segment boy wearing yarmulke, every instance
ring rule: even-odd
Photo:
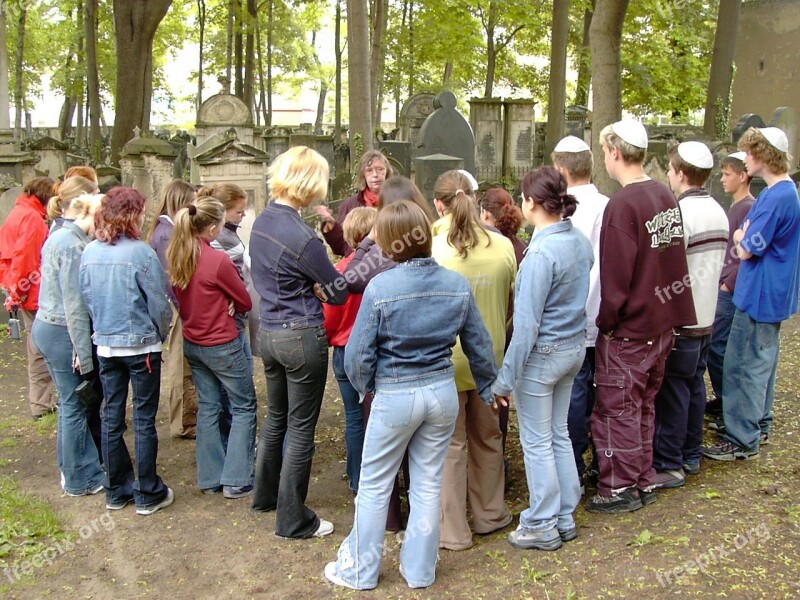
[[[593,159],[590,147],[585,141],[575,136],[566,136],[558,142],[551,156],[554,167],[563,175],[567,182],[567,194],[574,195],[578,202],[577,208],[571,219],[574,227],[581,231],[591,243],[595,262],[590,270],[589,289],[586,305],[587,322],[586,331],[586,355],[580,370],[573,383],[568,414],[568,431],[574,454],[579,478],[583,476],[586,467],[583,456],[589,445],[590,416],[594,405],[595,344],[598,334],[596,323],[600,302],[600,259],[599,252],[603,213],[609,200],[591,182]]]
[[[771,427],[775,380],[778,361],[780,324],[798,311],[798,287],[800,283],[800,202],[796,185],[789,176],[788,138],[782,130],[774,127],[748,129],[739,141],[739,149],[747,152],[744,161],[750,176],[761,176],[767,184],[749,212],[741,229],[737,229],[733,236],[737,253],[741,261],[733,301],[736,308],[728,341],[723,369],[723,414],[725,430],[721,441],[703,451],[704,456],[716,460],[752,459],[758,457],[760,444],[768,442]]]
[[[698,474],[702,447],[703,421],[706,398],[704,376],[714,320],[720,274],[723,266],[728,238],[728,222],[724,210],[703,187],[713,168],[713,156],[706,145],[697,141],[687,141],[670,150],[668,176],[671,189],[677,195],[683,221],[690,287],[681,293],[691,294],[698,324],[675,328],[675,342],[667,360],[664,380],[655,400],[656,419],[653,446],[653,466],[656,470],[655,484],[657,488],[673,488],[683,486],[686,474]]]
[[[689,279],[681,211],[674,196],[666,186],[649,178],[643,169],[648,141],[645,127],[637,121],[623,120],[606,127],[600,134],[606,168],[610,176],[624,186],[610,198],[604,212],[600,242],[600,303],[597,325],[600,333],[596,341],[595,404],[591,420],[591,429],[599,464],[598,494],[586,502],[586,509],[592,512],[617,513],[634,511],[655,500],[655,475],[652,446],[655,416],[654,399],[663,379],[665,363],[673,344],[673,328],[696,324],[693,301],[683,282]]]
[[[725,260],[719,282],[719,290],[715,318],[709,351],[707,368],[714,396],[706,405],[706,413],[714,418],[709,425],[710,429],[719,431],[725,425],[722,416],[722,398],[723,364],[727,342],[734,313],[733,296],[740,262],[733,243],[733,233],[743,225],[746,216],[755,201],[750,192],[751,177],[748,173],[744,164],[745,152],[737,151],[723,158],[720,164],[722,172],[720,179],[724,191],[732,197],[732,203],[728,212],[729,238],[725,256]]]

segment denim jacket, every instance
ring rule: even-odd
[[[96,345],[116,347],[137,347],[163,342],[166,338],[172,314],[166,295],[166,275],[154,250],[144,242],[121,237],[113,245],[96,240],[87,245],[81,258],[80,273],[81,293],[93,322],[94,331],[93,338]]]
[[[493,389],[499,395],[508,395],[523,372],[528,358],[532,352],[549,352],[551,348],[585,343],[586,312],[585,308],[589,287],[589,273],[594,259],[591,245],[586,236],[573,226],[569,219],[543,228],[533,236],[516,278],[512,338]]]
[[[252,229],[250,241],[251,274],[254,287],[261,297],[260,310],[260,327],[268,330],[299,329],[323,325],[323,313],[320,301],[314,294],[314,283],[319,284],[328,297],[328,302],[336,305],[344,303],[347,297],[347,286],[344,279],[330,262],[322,241],[291,206],[271,202],[257,218]]]
[[[72,221],[63,221],[62,225],[49,236],[42,249],[41,271],[42,275],[39,296],[39,308],[36,319],[49,324],[67,327],[74,352],[79,357],[82,375],[93,369],[92,355],[91,322],[85,304],[80,292],[80,280],[79,273],[81,256],[89,240],[85,232]]]
[[[440,266],[431,258],[421,258],[398,264],[395,268],[378,275],[368,285],[345,352],[345,369],[352,384],[361,393],[372,391],[383,383],[408,383],[438,375],[453,379],[452,349],[458,336],[479,392],[485,402],[490,403],[492,399],[490,388],[496,374],[496,366],[492,341],[479,313],[468,282],[463,276]]]

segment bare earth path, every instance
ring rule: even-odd
[[[757,461],[730,463],[703,462],[701,475],[689,479],[684,488],[659,493],[657,503],[625,516],[592,516],[578,508],[579,537],[556,552],[518,551],[504,540],[511,527],[492,536],[476,536],[474,548],[461,553],[441,551],[436,584],[427,590],[408,590],[398,572],[398,545],[395,537],[387,537],[380,586],[375,592],[359,593],[331,587],[321,575],[352,523],[352,497],[344,480],[343,408],[331,376],[317,433],[317,446],[308,503],[322,516],[334,522],[337,531],[328,538],[302,541],[284,541],[274,538],[274,514],[253,514],[246,499],[233,501],[202,495],[195,487],[194,442],[170,438],[164,406],[159,413],[159,465],[162,476],[177,494],[174,505],[150,517],[138,517],[131,505],[122,511],[106,512],[102,495],[72,499],[61,494],[55,460],[55,430],[34,428],[27,411],[23,345],[3,337],[0,350],[0,476],[10,476],[23,491],[52,505],[64,527],[79,543],[21,580],[0,572],[0,595],[6,598],[322,598],[355,596],[367,598],[548,598],[800,598],[800,409],[797,396],[800,389],[800,318],[784,324],[773,436]],[[506,498],[516,516],[525,505],[527,493],[515,424],[510,435],[510,482]],[[263,375],[257,375],[261,416],[265,413]]]

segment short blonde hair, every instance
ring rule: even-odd
[[[348,213],[342,225],[343,235],[344,239],[351,248],[355,248],[371,231],[376,220],[378,211],[374,208],[370,207],[357,207]]]
[[[329,166],[325,158],[317,152],[305,146],[297,146],[291,148],[277,157],[268,170],[269,180],[268,184],[270,196],[275,199],[281,198],[288,199],[298,202],[302,207],[306,207],[314,201],[323,199],[327,195],[329,172]]]
[[[775,148],[757,128],[751,127],[743,134],[738,143],[738,149],[744,151],[749,154],[756,160],[764,165],[770,173],[777,174],[783,174],[789,172],[789,162],[791,159],[789,155]]]
[[[646,149],[640,148],[632,145],[622,139],[613,131],[613,124],[605,127],[601,132],[599,138],[600,143],[610,148],[616,148],[620,153],[622,158],[625,163],[643,163],[646,156]]]
[[[81,176],[73,176],[55,185],[55,194],[49,201],[47,205],[47,215],[51,221],[63,216],[64,210],[74,198],[87,193],[92,194],[98,191],[96,183]]]

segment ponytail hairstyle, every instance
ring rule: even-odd
[[[213,185],[201,187],[197,192],[197,197],[213,197],[222,202],[226,211],[232,209],[240,202],[248,198],[246,192],[238,185],[231,183],[224,183]]]
[[[84,165],[79,165],[68,168],[64,174],[63,178],[64,182],[68,179],[75,177],[82,177],[94,182],[97,186],[98,180],[96,170],[90,166]]]
[[[71,217],[77,220],[82,219],[89,215],[93,216],[101,205],[104,195],[100,193],[94,194],[85,193],[78,196],[71,201],[65,211],[70,213]]]
[[[69,206],[71,201],[75,198],[83,194],[94,194],[98,192],[97,183],[81,176],[73,176],[61,182],[55,184],[54,189],[55,195],[50,198],[47,205],[47,216],[51,221],[63,216],[64,209]]]
[[[554,168],[550,166],[543,166],[529,171],[524,177],[521,185],[524,199],[531,199],[535,203],[541,206],[550,214],[560,214],[562,220],[571,217],[575,212],[577,205],[576,197],[567,193],[567,183],[564,177]]]
[[[179,210],[174,218],[175,226],[167,248],[167,263],[170,276],[173,285],[185,290],[188,286],[196,270],[200,250],[199,235],[211,225],[220,224],[224,221],[225,210],[222,202],[213,197],[201,197],[187,207]]]
[[[151,225],[147,238],[148,243],[152,239],[158,220],[158,216],[165,215],[174,221],[176,213],[181,209],[187,207],[195,198],[196,190],[194,186],[180,179],[172,179],[162,190],[156,208],[156,216]]]
[[[478,216],[477,208],[470,180],[457,170],[451,170],[440,175],[436,182],[434,189],[435,199],[440,201],[445,206],[445,211],[451,215],[452,219],[447,238],[448,244],[457,250],[459,257],[466,258],[469,249],[479,243],[479,236],[484,235],[487,240],[487,245],[492,242]]]
[[[480,203],[482,209],[491,214],[495,221],[494,226],[499,230],[501,234],[508,238],[514,237],[517,233],[524,219],[520,208],[514,204],[513,199],[509,192],[501,187],[487,189]]]

